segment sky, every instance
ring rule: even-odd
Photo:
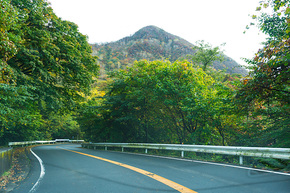
[[[253,25],[248,31],[245,27],[253,21],[249,15],[257,14],[255,10],[261,0],[48,0],[56,15],[64,20],[68,20],[77,24],[81,33],[88,36],[89,43],[102,43],[116,41],[127,36],[133,35],[137,31],[145,26],[154,25],[174,35],[176,35],[194,44],[197,40],[203,40],[214,46],[218,46],[226,42],[226,45],[222,47],[226,55],[232,58],[240,64],[245,65],[246,63],[240,58],[246,58],[251,59],[262,45],[261,43],[265,40],[266,36]]]

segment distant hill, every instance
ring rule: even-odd
[[[118,68],[124,68],[133,64],[135,60],[140,60],[145,59],[150,60],[169,59],[170,61],[174,61],[180,58],[184,58],[188,55],[194,55],[195,51],[192,49],[194,45],[187,41],[177,36],[171,34],[155,26],[148,26],[141,29],[131,36],[126,37],[117,41],[103,44],[92,44],[93,54],[98,56],[100,60],[102,69],[108,71]],[[225,61],[221,63],[216,61],[212,66],[217,70],[227,69],[226,72],[231,73],[238,73],[243,75],[247,75],[247,71],[243,68],[236,62],[228,56],[225,56]]]

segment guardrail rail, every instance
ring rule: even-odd
[[[82,147],[87,148],[91,148],[96,149],[96,147],[105,147],[105,150],[107,150],[107,147],[120,147],[124,152],[124,148],[138,148],[145,149],[145,153],[147,153],[148,149],[169,150],[181,151],[181,157],[183,158],[186,151],[190,152],[194,152],[209,153],[215,154],[234,155],[239,156],[239,162],[242,166],[243,162],[243,156],[259,157],[266,158],[270,158],[290,160],[290,148],[279,148],[257,147],[251,147],[229,146],[222,146],[200,145],[196,145],[174,144],[161,144],[139,143],[82,143]]]
[[[54,139],[56,140],[44,141],[31,141],[15,142],[9,142],[8,145],[9,147],[16,146],[22,146],[22,147],[24,146],[40,144],[46,144],[63,143],[84,143],[84,140],[78,140],[62,139]]]
[[[23,146],[21,147],[26,146],[40,144],[52,144],[56,142],[54,141],[25,141],[21,142],[9,142],[8,145],[9,147],[16,146]]]

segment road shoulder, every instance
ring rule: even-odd
[[[7,172],[7,175],[1,177],[0,180],[0,193],[6,193],[10,192],[20,184],[27,176],[30,170],[30,162],[29,158],[30,150],[31,147],[18,147],[20,148],[15,148],[13,151],[13,158],[12,165],[11,169]]]

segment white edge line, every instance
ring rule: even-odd
[[[278,172],[267,170],[252,168],[247,167],[243,166],[239,166],[233,165],[224,164],[212,162],[200,161],[196,160],[186,159],[179,158],[169,157],[154,155],[145,154],[135,153],[126,152],[110,151],[111,152],[115,152],[129,154],[141,155],[143,156],[154,157],[166,159],[169,159],[183,161],[199,163],[206,164],[222,166],[235,168],[249,170],[257,171],[262,172],[276,174],[290,176],[290,173],[286,173]],[[85,149],[87,149],[86,147]],[[108,149],[107,151],[109,151]]]
[[[29,192],[29,193],[33,193],[36,189],[43,177],[44,177],[45,173],[45,169],[43,163],[43,161],[31,150],[33,149],[30,149],[31,153],[38,159],[41,169],[40,175],[37,181],[34,185]]]

